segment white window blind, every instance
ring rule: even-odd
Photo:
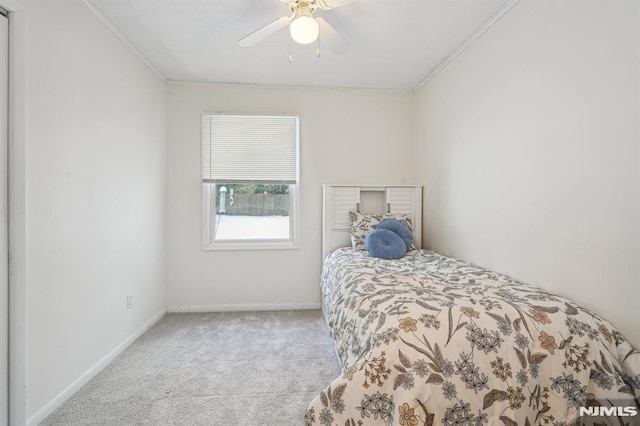
[[[204,182],[234,183],[251,182],[296,184],[297,174],[298,116],[279,115],[275,116],[255,115],[202,114],[202,178]]]

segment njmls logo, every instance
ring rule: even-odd
[[[634,407],[629,407],[627,406],[623,407],[619,406],[615,407],[592,406],[590,407],[580,407],[579,412],[580,416],[617,416],[619,417],[624,416],[628,417],[638,415],[638,410]]]

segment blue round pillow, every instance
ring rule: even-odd
[[[413,242],[413,235],[410,229],[406,225],[399,221],[394,219],[385,219],[377,225],[376,229],[385,229],[393,232],[400,236],[405,242],[407,251],[411,249]]]
[[[365,239],[365,245],[370,254],[375,257],[385,259],[397,259],[403,257],[407,251],[405,241],[397,234],[392,231],[385,229],[376,229],[368,234]]]

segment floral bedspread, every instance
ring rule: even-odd
[[[569,300],[494,272],[426,250],[413,250],[400,260],[383,260],[370,257],[367,252],[339,249],[326,258],[321,280],[325,314],[344,372],[312,401],[305,416],[306,425],[341,426],[372,425],[563,425],[589,423],[588,416],[580,417],[579,407],[614,407],[619,417],[608,417],[589,424],[638,424],[640,415],[629,417],[637,407],[640,394],[640,353],[631,347],[609,322]]]

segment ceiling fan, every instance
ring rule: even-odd
[[[320,17],[314,17],[313,14],[316,9],[329,10],[351,3],[357,0],[279,0],[283,3],[287,4],[292,13],[276,19],[241,39],[238,44],[242,47],[252,47],[288,25],[291,37],[298,44],[311,44],[320,37],[330,50],[338,54],[343,53],[349,48],[349,43],[326,21]]]

